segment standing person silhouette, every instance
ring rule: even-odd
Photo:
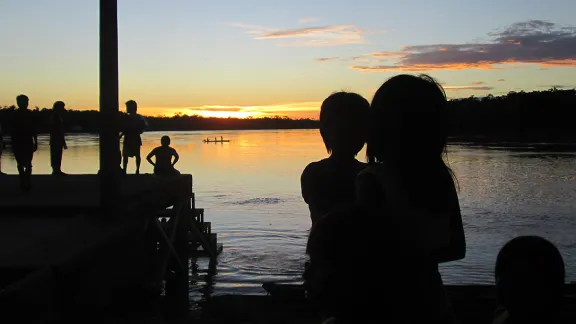
[[[26,192],[30,190],[31,188],[32,161],[34,152],[38,149],[37,134],[37,127],[35,117],[32,112],[28,110],[29,100],[27,96],[22,94],[16,98],[18,108],[14,113],[12,123],[12,129],[11,136],[12,148],[16,161],[21,183],[22,190]]]
[[[130,100],[125,103],[128,115],[125,117],[123,131],[120,135],[120,138],[124,137],[122,154],[123,158],[123,171],[126,175],[127,171],[128,158],[135,157],[136,161],[136,174],[138,175],[140,170],[141,160],[140,149],[142,144],[141,135],[148,126],[146,120],[141,115],[137,114],[137,104],[134,100]]]
[[[322,102],[320,114],[320,132],[327,151],[331,155],[327,158],[308,164],[301,175],[301,188],[302,196],[309,207],[312,224],[314,224],[327,213],[343,206],[354,204],[355,198],[355,181],[358,174],[366,165],[355,158],[365,144],[366,119],[369,107],[368,101],[357,93],[339,92],[331,95]]]
[[[65,138],[63,115],[65,112],[65,103],[61,101],[58,101],[53,104],[52,115],[50,125],[50,150],[51,160],[52,174],[56,176],[63,176],[67,174],[61,171],[61,167],[63,151],[67,149],[67,146]]]
[[[442,279],[438,269],[438,263],[464,259],[466,245],[454,175],[443,159],[447,143],[447,127],[446,98],[442,87],[430,76],[397,75],[384,83],[376,92],[370,107],[370,122],[367,140],[367,155],[370,165],[360,173],[357,179],[357,191],[358,203],[383,218],[382,236],[386,241],[388,260],[399,268],[398,278],[390,279],[405,285],[390,287],[397,292],[398,300],[403,300],[404,309],[416,322],[429,323],[452,323],[454,318],[443,288]]]

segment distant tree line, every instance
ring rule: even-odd
[[[488,96],[480,98],[473,97],[451,100],[448,104],[448,122],[450,126],[450,136],[460,140],[491,141],[576,141],[576,89],[562,90],[554,88],[546,91],[520,92],[511,92],[502,96]],[[229,118],[216,118],[177,114],[172,117],[147,117],[150,131],[209,130],[314,129],[319,127],[319,121],[310,119],[292,119],[287,117]],[[66,122],[69,132],[97,133],[101,122],[98,111],[85,111],[69,110],[66,115]],[[38,121],[40,133],[47,132],[47,126],[51,113],[51,109],[36,107],[33,111]],[[9,132],[9,120],[15,106],[0,108],[0,120],[4,129]]]

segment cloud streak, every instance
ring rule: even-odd
[[[249,25],[237,23],[229,24],[246,30],[249,34],[254,35],[256,40],[282,40],[278,45],[283,46],[335,46],[349,44],[362,44],[366,42],[365,36],[366,32],[358,28],[354,24],[309,27],[290,29],[274,29],[266,27]]]
[[[533,64],[543,66],[553,66],[576,67],[576,27],[567,27],[540,20],[532,20],[513,24],[502,30],[488,34],[488,41],[476,43],[452,44],[410,45],[393,52],[377,52],[372,54],[372,64],[358,65],[351,66],[352,69],[370,72],[392,72],[397,71],[416,72],[436,70],[448,70],[481,69],[490,70],[503,69],[503,66],[513,64]],[[383,57],[386,64],[381,64]]]
[[[306,17],[308,18],[303,18],[298,21],[300,23],[308,23],[315,22],[319,20],[319,18],[313,17]]]
[[[495,88],[487,86],[480,87],[482,86],[446,86],[442,87],[446,90],[455,91],[489,91]]]

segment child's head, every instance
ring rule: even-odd
[[[62,101],[56,101],[53,105],[53,109],[54,111],[59,113],[64,112],[65,108],[65,103]]]
[[[137,105],[136,101],[132,100],[130,100],[125,103],[126,107],[126,109],[127,113],[132,114],[138,113],[137,112]]]
[[[169,146],[171,142],[171,141],[170,137],[165,135],[161,137],[161,145],[164,146]]]
[[[376,92],[370,107],[370,124],[368,137],[367,154],[370,161],[379,161],[409,154],[417,154],[422,158],[441,157],[447,143],[446,98],[443,88],[432,78],[426,75],[417,76],[404,74],[395,76],[386,81]]]
[[[345,155],[356,156],[365,144],[365,139],[366,119],[369,107],[368,101],[357,93],[341,92],[333,94],[326,98],[322,104],[320,114],[320,132],[328,152]]]
[[[565,273],[564,262],[559,250],[550,242],[543,238],[536,236],[520,236],[509,241],[500,251],[497,258],[495,269],[495,276],[498,302],[514,317],[533,316],[543,312],[548,312],[559,306],[562,297]]]
[[[17,95],[16,101],[17,99],[17,104],[20,109],[27,109],[29,104],[29,99],[26,95],[22,94],[18,96]]]

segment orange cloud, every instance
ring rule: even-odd
[[[467,63],[457,63],[440,65],[428,64],[418,64],[406,66],[398,65],[388,65],[366,66],[351,66],[350,68],[355,70],[359,70],[367,72],[393,72],[395,71],[412,72],[431,71],[436,70],[461,70],[474,68],[478,69],[493,70],[502,70],[502,68],[498,68],[494,67],[490,62],[486,62],[473,63],[475,64]]]
[[[417,72],[440,70],[484,69],[489,70],[502,69],[495,66],[502,65],[525,64],[548,66],[576,67],[576,27],[565,27],[539,20],[531,20],[529,21],[516,23],[509,26],[502,31],[488,34],[492,41],[481,43],[443,44],[402,46],[399,51],[390,51],[376,52],[370,56],[375,59],[363,65],[354,65],[349,68],[362,71],[383,72],[396,71]]]
[[[243,106],[213,105],[194,107],[190,107],[184,110],[180,109],[179,112],[185,113],[191,115],[195,114],[207,117],[230,117],[245,118],[250,116],[255,117],[278,116],[287,116],[293,118],[317,118],[321,102],[297,102],[295,103],[285,103],[265,105]]]

